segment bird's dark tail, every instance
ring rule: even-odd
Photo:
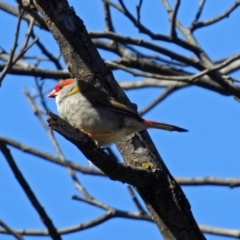
[[[189,130],[172,125],[164,123],[151,121],[145,120],[144,119],[144,124],[145,124],[150,128],[163,129],[161,130],[174,131],[182,132],[186,132]]]

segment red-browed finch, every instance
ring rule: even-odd
[[[150,128],[153,128],[171,131],[185,132],[188,130],[175,126],[164,123],[145,120],[139,116],[139,114],[113,98],[106,93],[86,82],[81,80],[67,79],[58,83],[53,90],[49,93],[48,97],[55,97],[57,106],[60,116],[74,127],[85,133],[96,142],[97,146],[101,146],[117,142],[127,135]]]

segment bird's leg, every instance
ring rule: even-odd
[[[97,147],[101,147],[102,146],[101,143],[101,139],[99,142],[99,139],[104,138],[108,138],[108,137],[113,135],[114,133],[114,131],[111,131],[107,132],[94,134],[85,132],[84,133],[88,135],[88,137],[92,139],[92,141],[93,139]]]
[[[108,136],[113,134],[115,132],[113,131],[109,131],[111,132],[107,132],[96,134],[86,133],[89,137],[94,138],[95,137]]]

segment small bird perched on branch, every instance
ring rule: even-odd
[[[171,131],[185,132],[188,130],[175,126],[164,123],[145,120],[139,116],[139,114],[113,98],[106,93],[86,82],[81,80],[71,79],[65,79],[67,80],[60,81],[48,95],[48,97],[56,98],[56,103],[60,116],[74,127],[85,133],[96,142],[97,146],[107,145],[118,141],[130,134],[144,130],[148,128],[153,128]]]

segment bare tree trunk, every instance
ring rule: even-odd
[[[147,172],[154,173],[154,178],[151,184],[144,188],[136,187],[138,192],[144,201],[158,227],[165,239],[197,240],[201,239],[205,239],[194,219],[191,212],[190,205],[181,189],[173,178],[169,172],[146,131],[131,136],[119,143],[118,147],[125,161],[128,166],[145,168]],[[130,102],[113,77],[112,73],[107,69],[89,36],[82,21],[76,15],[74,11],[65,0],[33,0],[34,4],[43,17],[49,29],[58,43],[64,57],[67,66],[73,77],[85,80],[96,86],[103,88],[110,94],[122,102],[133,108],[133,106]]]

